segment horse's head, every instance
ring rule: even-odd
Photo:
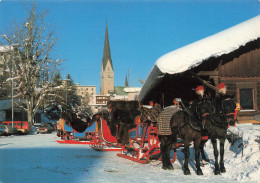
[[[212,101],[206,100],[204,100],[199,102],[196,108],[196,115],[198,118],[202,123],[202,127],[203,129],[207,129],[211,128],[210,117],[212,113],[214,113],[215,110],[211,102]]]
[[[236,120],[236,113],[235,115],[236,107],[236,102],[232,99],[229,98],[222,101],[222,111],[225,116],[225,117],[227,120],[228,124],[233,126],[235,124]]]

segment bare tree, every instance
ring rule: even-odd
[[[9,35],[2,35],[2,37],[7,44],[12,48],[15,43],[17,49],[12,49],[12,56],[6,61],[10,72],[13,72],[13,80],[15,92],[15,98],[19,98],[21,102],[16,104],[23,108],[27,112],[28,120],[29,122],[33,122],[34,117],[38,110],[43,104],[46,99],[55,93],[55,88],[52,84],[54,76],[57,71],[57,67],[63,60],[55,60],[51,58],[51,52],[55,44],[56,39],[53,31],[48,31],[48,28],[45,23],[45,19],[46,13],[36,14],[36,6],[32,3],[31,9],[28,12],[28,16],[22,24],[15,26],[15,29]]]

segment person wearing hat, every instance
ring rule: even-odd
[[[198,120],[196,116],[196,109],[198,105],[198,103],[204,100],[205,94],[204,86],[202,85],[200,85],[196,87],[195,91],[196,95],[190,106],[190,112],[191,110],[193,117],[192,115],[193,120],[196,120],[194,121]]]
[[[200,85],[195,89],[197,95],[198,95],[199,98],[203,98],[204,94],[204,86]]]
[[[219,94],[226,95],[227,89],[226,85],[224,84],[226,83],[221,82],[223,83],[218,84],[217,86]]]
[[[232,98],[232,96],[228,95],[227,94],[227,88],[226,84],[222,82],[223,83],[219,83],[217,86],[217,94],[215,100],[216,113],[218,114],[222,114],[222,101],[228,98]]]
[[[223,101],[229,98],[232,99],[233,99],[233,96],[229,95],[227,95],[227,88],[226,84],[222,82],[217,85],[217,93],[215,99],[214,98],[213,103],[215,107],[215,111],[216,117],[215,119],[220,122],[221,125],[226,128],[228,127],[228,121],[226,119],[226,115],[224,114],[223,107]]]

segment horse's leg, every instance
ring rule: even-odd
[[[184,174],[186,175],[190,175],[191,174],[188,166],[188,162],[190,153],[189,148],[189,143],[186,141],[184,141],[184,153],[185,157],[184,164]]]
[[[200,150],[199,148],[201,144],[201,141],[199,137],[198,139],[194,140],[195,157],[196,164],[197,174],[198,175],[203,175],[203,173],[200,167]]]
[[[171,147],[171,142],[168,142],[168,139],[170,139],[166,136],[161,136],[159,137],[160,139],[160,146],[162,157],[162,168],[166,170],[168,170],[166,169],[172,170],[174,169],[170,161],[170,150],[172,146]]]
[[[210,140],[212,141],[212,143],[214,151],[215,163],[215,167],[214,174],[216,175],[220,174],[220,172],[218,160],[218,152],[219,154],[217,147],[217,140],[215,139]]]
[[[205,143],[206,145],[207,140],[202,140],[199,147],[200,149],[200,150],[202,157],[202,163],[203,165],[207,163],[205,162],[209,162],[209,159],[207,158],[206,157],[204,149]]]
[[[220,170],[222,173],[226,172],[226,170],[224,166],[224,148],[225,138],[221,139],[220,140]]]

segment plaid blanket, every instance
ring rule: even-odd
[[[170,121],[174,113],[175,113],[180,110],[180,107],[176,106],[171,106],[164,108],[161,112],[159,116],[157,121],[158,127],[158,135],[170,135],[172,134],[170,126]]]
[[[160,113],[162,110],[159,105],[158,107],[156,106],[152,108],[142,107],[140,109],[142,115],[140,116],[142,116],[141,120],[145,122],[146,121],[157,122],[158,117]]]

